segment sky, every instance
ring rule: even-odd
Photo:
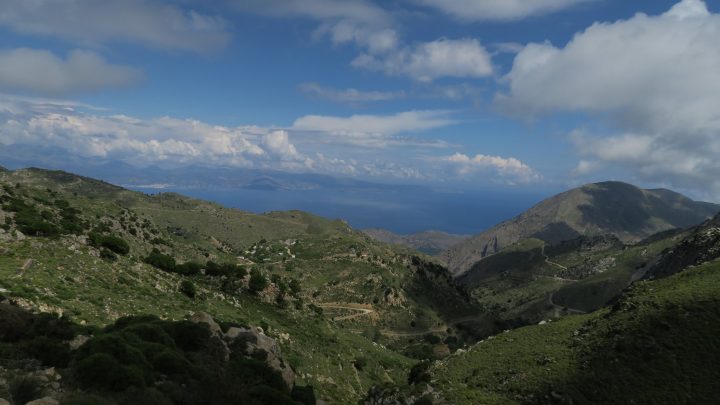
[[[695,0],[215,0],[3,0],[0,4],[0,146],[8,155],[20,150],[28,163],[69,160],[120,162],[136,166],[249,168],[342,176],[387,183],[431,184],[469,190],[493,188],[559,189],[612,178],[648,187],[669,187],[707,201],[720,199],[720,2]]]

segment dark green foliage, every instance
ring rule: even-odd
[[[205,267],[205,274],[208,276],[225,276],[244,277],[247,273],[245,269],[233,263],[223,263],[219,264],[212,261],[208,261]]]
[[[152,362],[152,366],[158,371],[164,374],[173,376],[174,375],[185,375],[189,370],[190,363],[185,358],[175,351],[169,350],[164,350],[153,357]]]
[[[123,239],[114,235],[102,235],[95,233],[89,233],[89,240],[91,245],[100,248],[104,248],[121,255],[127,255],[130,251],[130,247],[128,243]]]
[[[196,288],[194,284],[188,280],[183,280],[180,285],[179,290],[179,291],[185,295],[190,298],[194,298],[195,297],[197,292]]]
[[[7,201],[3,206],[4,210],[15,213],[14,220],[19,230],[27,235],[40,236],[52,236],[57,235],[60,231],[56,226],[43,217],[42,213],[38,211],[35,206],[29,205],[19,198],[10,197],[4,199]]]
[[[163,321],[151,316],[122,318],[98,334],[77,351],[72,368],[74,379],[81,388],[114,398],[120,403],[168,404],[172,403],[195,404],[229,404],[242,403],[265,404],[297,404],[292,398],[304,404],[315,404],[313,388],[298,388],[291,399],[290,392],[280,374],[267,366],[265,360],[267,353],[260,351],[252,358],[246,358],[238,351],[234,352],[228,363],[218,363],[209,351],[210,333],[206,324],[195,324],[187,321],[175,322]]]
[[[104,248],[100,250],[100,258],[107,261],[112,262],[117,261],[118,258],[116,254],[111,251],[111,250]]]
[[[432,363],[428,361],[423,361],[418,363],[411,368],[408,378],[408,384],[413,385],[430,381],[431,377],[429,371],[431,367]]]
[[[24,404],[28,402],[43,397],[43,390],[41,381],[35,377],[27,376],[23,376],[21,377],[17,377],[11,380],[9,384],[10,392],[13,402],[17,404]]]
[[[164,271],[170,272],[174,272],[176,267],[175,259],[170,256],[163,254],[157,249],[153,249],[149,255],[144,258],[144,262],[152,266]]]
[[[250,276],[249,284],[248,286],[251,292],[257,293],[263,290],[268,287],[268,282],[266,278],[258,268],[252,268]]]
[[[22,341],[18,346],[26,353],[30,356],[38,360],[43,364],[49,366],[66,367],[71,359],[71,354],[70,347],[65,343],[56,339],[51,338],[44,336],[36,336],[30,340]]]
[[[176,266],[174,272],[179,274],[188,276],[200,274],[202,267],[199,263],[190,261]]]
[[[288,284],[289,289],[291,293],[296,298],[301,291],[301,287],[300,283],[297,279],[293,278],[292,278]]]
[[[113,392],[122,391],[127,388],[132,386],[141,387],[145,386],[144,378],[138,369],[128,366],[122,364],[111,355],[106,353],[95,353],[79,360],[74,369],[76,379],[82,388],[101,390],[105,390]]]
[[[419,360],[425,360],[434,359],[435,357],[433,350],[433,346],[431,344],[420,342],[406,347],[403,353],[408,357]]]
[[[312,405],[316,404],[316,399],[313,387],[311,386],[301,386],[295,385],[291,393],[291,398],[295,401],[300,403],[304,405]]]
[[[365,367],[367,364],[367,360],[363,357],[358,357],[353,361],[353,365],[358,371],[362,371]]]

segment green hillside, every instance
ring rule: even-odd
[[[524,239],[536,238],[552,244],[585,236],[614,235],[624,243],[635,243],[659,232],[677,228],[687,228],[698,224],[719,213],[720,205],[693,201],[682,195],[665,189],[644,190],[622,182],[603,182],[584,186],[564,192],[541,202],[520,215],[479,234],[443,252],[439,257],[446,263],[453,274],[459,275],[469,270],[476,262]]]
[[[466,351],[434,363],[424,371],[418,368],[414,386],[376,391],[376,397],[401,392],[404,397],[421,398],[421,392],[432,392],[434,397],[450,403],[518,404],[523,403],[630,403],[645,404],[668,403],[712,403],[716,400],[719,372],[720,350],[715,337],[720,331],[720,262],[710,262],[661,280],[635,283],[613,306],[585,315],[571,315],[555,321],[509,331],[484,340]]]
[[[376,242],[339,221],[330,221],[302,212],[275,212],[257,215],[173,194],[144,195],[91,179],[60,172],[32,169],[0,173],[0,293],[21,307],[38,312],[59,313],[79,324],[102,327],[126,315],[152,314],[166,320],[181,320],[201,310],[224,322],[262,326],[268,335],[278,340],[284,356],[295,371],[298,384],[314,386],[317,397],[335,402],[361,398],[371,385],[402,380],[415,360],[401,353],[418,358],[433,356],[431,344],[416,341],[429,333],[458,342],[472,335],[454,329],[456,319],[478,316],[479,310],[453,282],[446,270],[413,252]]]

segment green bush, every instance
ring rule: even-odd
[[[259,292],[265,289],[269,284],[266,278],[259,269],[253,268],[251,272],[249,283],[248,287],[249,287],[250,291],[257,294]]]
[[[164,271],[170,272],[174,272],[176,267],[176,263],[175,259],[167,255],[163,254],[157,249],[153,249],[149,255],[143,259],[144,262],[152,266]]]
[[[119,237],[112,235],[102,235],[95,233],[90,233],[89,238],[90,244],[98,248],[104,248],[121,255],[127,255],[130,251],[130,247],[128,243],[123,239]]]
[[[118,257],[115,253],[108,249],[104,248],[100,250],[100,258],[104,260],[109,262],[113,262],[117,261]]]
[[[17,404],[24,404],[30,401],[43,397],[44,393],[41,381],[37,378],[29,376],[24,376],[18,377],[12,379],[9,384],[9,389],[13,402]]]
[[[174,272],[183,275],[187,275],[187,276],[200,274],[202,266],[198,263],[190,261],[176,266]]]
[[[300,283],[297,279],[293,278],[289,282],[288,286],[291,293],[294,297],[297,297],[301,291],[301,287]]]
[[[197,291],[195,285],[191,282],[187,280],[183,280],[180,285],[179,290],[179,291],[185,295],[190,298],[194,298],[196,295]]]
[[[408,378],[408,384],[414,385],[420,383],[429,382],[431,378],[429,371],[431,367],[431,362],[427,361],[423,361],[418,363],[411,368]]]
[[[316,398],[313,386],[299,386],[297,385],[293,387],[291,394],[291,398],[295,401],[300,403],[304,405],[316,405]]]
[[[189,369],[189,362],[180,354],[174,351],[168,350],[164,350],[153,357],[152,362],[153,368],[158,371],[167,375],[183,375],[187,373]]]

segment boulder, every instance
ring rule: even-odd
[[[276,340],[264,334],[262,328],[243,328],[231,327],[224,336],[235,350],[243,350],[243,354],[248,356],[258,352],[265,352],[267,355],[265,359],[266,364],[273,369],[279,372],[290,390],[294,386],[295,374],[291,367],[283,361],[280,347]],[[232,345],[238,341],[243,341],[244,345]]]
[[[210,315],[206,313],[201,311],[196,313],[192,316],[190,320],[195,323],[204,323],[208,325],[212,333],[217,336],[222,336],[222,329],[214,320]]]

